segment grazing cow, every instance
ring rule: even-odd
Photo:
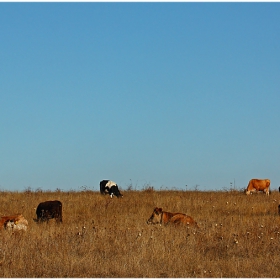
[[[54,218],[56,221],[57,222],[62,222],[62,204],[60,201],[54,200],[56,201],[46,201],[39,204],[36,210],[37,219],[34,219],[35,222],[42,222],[47,221]]]
[[[105,195],[106,194],[110,194],[111,198],[115,195],[116,196],[119,198],[119,197],[123,197],[123,196],[120,192],[118,188],[118,186],[115,182],[108,180],[102,180],[100,183],[100,193]]]
[[[249,182],[249,183],[246,190],[245,191],[247,195],[253,192],[263,191],[267,195],[269,195],[270,191],[269,189],[270,187],[270,180],[268,179],[251,179]]]
[[[5,216],[1,217],[0,220],[0,229],[4,227],[6,229],[14,231],[24,230],[25,231],[27,230],[28,222],[23,216],[22,214],[15,214],[17,215]]]
[[[179,213],[173,213],[162,211],[162,208],[160,208],[156,207],[153,212],[151,216],[147,221],[147,224],[161,224],[159,225],[172,223],[176,225],[180,225],[178,224],[184,225],[198,227],[197,223],[193,220],[193,218],[185,214]]]

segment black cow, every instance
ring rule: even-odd
[[[56,221],[57,222],[62,222],[62,204],[60,201],[54,200],[56,201],[46,201],[39,204],[36,210],[37,219],[34,219],[34,221],[38,222],[42,222],[47,221],[54,218]]]
[[[110,194],[111,198],[115,195],[116,196],[119,198],[119,197],[123,197],[123,196],[120,192],[118,188],[118,186],[115,182],[108,180],[102,180],[100,183],[100,193],[105,195],[106,194]]]

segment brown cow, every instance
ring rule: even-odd
[[[159,225],[165,224],[172,223],[176,225],[180,224],[183,225],[198,227],[197,223],[193,220],[193,218],[185,214],[179,213],[173,213],[162,211],[162,208],[160,208],[156,207],[153,212],[151,216],[147,221],[147,224],[161,224]]]
[[[4,216],[0,218],[0,229],[3,228],[15,231],[18,230],[22,230],[26,231],[27,230],[28,222],[23,216],[22,214],[15,214],[17,215]]]
[[[56,201],[49,201],[41,202],[37,207],[36,211],[37,219],[32,219],[36,222],[43,222],[47,221],[48,222],[49,220],[54,218],[56,221],[57,222],[62,222],[62,204],[60,201],[54,200]]]
[[[251,179],[249,182],[249,183],[246,190],[245,191],[247,195],[253,192],[262,191],[268,195],[269,195],[270,181],[269,179]]]

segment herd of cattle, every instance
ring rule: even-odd
[[[160,208],[156,207],[153,212],[151,216],[147,221],[147,224],[166,224],[171,223],[176,224],[180,224],[188,226],[192,226],[198,228],[197,224],[192,217],[182,213],[172,213],[164,211]],[[47,222],[51,219],[55,219],[57,223],[58,222],[62,223],[62,203],[56,199],[55,201],[48,201],[42,202],[37,206],[36,213],[37,218],[32,220],[38,223]],[[28,222],[21,213],[16,215],[4,216],[0,218],[0,229],[3,228],[14,231],[19,230],[27,231]],[[270,192],[270,179],[251,179],[245,191],[247,195],[252,193],[262,191],[268,196]],[[118,185],[114,182],[110,180],[102,180],[100,183],[100,193],[103,195],[109,194],[112,199],[114,195],[119,198],[124,196],[119,191]],[[278,207],[279,216],[280,214],[280,204]],[[279,191],[280,193],[280,186]]]

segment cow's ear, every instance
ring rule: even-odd
[[[160,212],[160,210],[157,206],[154,210],[154,214],[155,213],[158,215]]]

